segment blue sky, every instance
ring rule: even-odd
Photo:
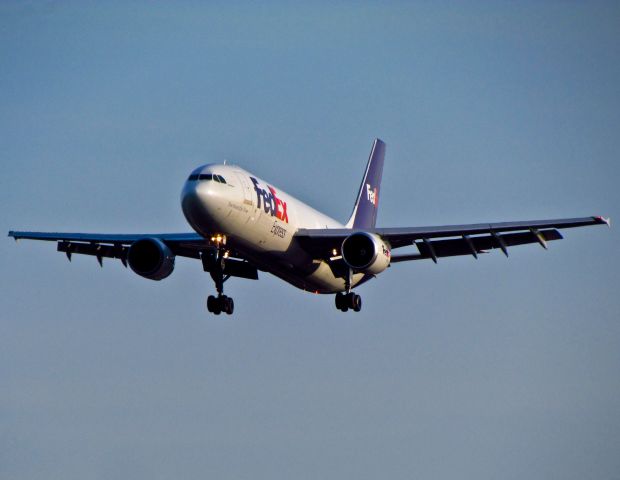
[[[206,314],[205,298],[214,288],[198,263],[179,258],[174,274],[162,282],[148,282],[109,260],[101,270],[93,258],[76,258],[70,263],[48,243],[1,241],[0,350],[0,473],[3,478],[296,478],[613,478],[620,469],[620,376],[620,262],[616,228],[565,230],[565,240],[551,244],[548,252],[536,246],[513,248],[509,260],[496,252],[479,259],[459,258],[397,265],[359,290],[365,300],[362,313],[343,315],[333,307],[333,297],[309,295],[264,274],[259,282],[230,280],[226,290],[236,301],[235,316],[217,319]],[[372,141],[377,136],[388,143],[378,224],[382,226],[428,225],[604,214],[619,220],[620,9],[615,2],[367,2],[330,4],[159,2],[3,2],[0,6],[0,178],[1,230],[17,229],[116,232],[188,231],[178,200],[185,177],[198,164],[229,159],[336,218],[347,219]]]

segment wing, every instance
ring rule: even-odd
[[[8,235],[16,240],[23,239],[54,241],[58,241],[58,251],[67,253],[69,257],[72,253],[92,255],[99,257],[119,258],[124,261],[127,248],[138,240],[146,238],[156,238],[161,240],[177,255],[193,258],[200,258],[200,250],[208,247],[208,240],[195,233],[118,234],[78,233],[54,232],[38,232],[10,231]]]
[[[421,227],[387,228],[370,229],[366,231],[379,235],[390,244],[393,249],[414,245],[418,248],[418,254],[392,255],[391,261],[396,262],[429,258],[436,262],[438,257],[461,255],[472,255],[477,258],[478,254],[493,248],[499,248],[508,256],[507,247],[521,244],[538,243],[546,249],[548,241],[561,239],[562,235],[556,229],[569,228],[604,224],[609,225],[609,219],[598,216],[578,218],[476,224]],[[356,230],[348,229],[300,229],[295,236],[300,245],[311,254],[323,258],[333,257],[333,250],[339,251],[344,239]]]
[[[165,233],[143,234],[109,234],[87,233],[43,232],[10,231],[8,235],[16,240],[25,239],[48,241],[57,241],[57,251],[65,253],[70,261],[73,254],[82,254],[95,256],[102,266],[102,258],[115,258],[120,259],[123,265],[127,266],[127,253],[130,246],[135,242],[142,239],[158,239],[165,243],[175,255],[203,260],[204,271],[209,271],[208,263],[203,253],[214,249],[213,243],[208,239],[196,233]],[[252,265],[237,251],[229,251],[231,258],[227,260],[225,274],[235,276],[252,279],[258,279],[256,267]]]

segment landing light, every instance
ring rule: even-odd
[[[226,243],[226,236],[224,235],[218,234],[213,236],[209,239],[213,242],[220,244],[220,243],[225,245]]]

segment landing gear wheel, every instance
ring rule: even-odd
[[[226,314],[230,315],[233,313],[234,309],[234,300],[231,298],[223,295],[222,300],[222,309]]]
[[[337,292],[335,298],[335,305],[338,310],[343,310],[343,309],[345,302],[345,295],[339,292]]]
[[[357,312],[361,311],[362,304],[362,300],[360,296],[351,292],[346,294],[340,293],[340,292],[336,294],[335,299],[336,308],[344,312],[345,312],[351,309]]]
[[[354,311],[357,312],[361,311],[362,304],[362,300],[360,295],[355,294],[351,294],[351,306]]]
[[[210,295],[207,300],[207,307],[208,311],[217,315],[221,314],[222,312],[231,315],[234,310],[234,300],[231,298],[224,295],[221,295],[217,297]]]
[[[209,295],[207,299],[207,309],[209,312],[219,314],[219,303],[217,298],[211,295]]]

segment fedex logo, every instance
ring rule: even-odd
[[[277,191],[272,187],[267,184],[267,190],[260,187],[257,179],[251,176],[250,178],[254,185],[254,189],[257,196],[257,208],[263,208],[266,213],[277,218],[282,221],[288,223],[287,204],[277,197]]]
[[[377,205],[378,197],[377,192],[377,188],[373,189],[371,188],[370,184],[366,184],[366,188],[367,200],[371,203],[376,207]]]

